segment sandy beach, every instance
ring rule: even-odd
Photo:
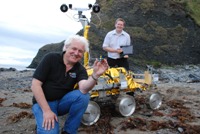
[[[140,134],[179,134],[177,133],[186,134],[196,134],[200,132],[200,106],[200,102],[199,98],[200,94],[200,82],[194,82],[164,82],[160,81],[157,85],[156,89],[146,91],[142,93],[138,93],[135,95],[136,105],[136,109],[133,115],[129,117],[124,117],[120,116],[117,112],[110,107],[101,107],[101,114],[100,118],[97,123],[91,126],[87,126],[81,125],[78,131],[78,134],[95,134],[93,133],[102,134],[131,134],[135,133]],[[32,93],[30,88],[33,70],[14,71],[11,70],[7,71],[0,71],[0,134],[35,134],[35,121],[31,111],[32,101]],[[145,101],[149,94],[155,92],[159,91],[161,93],[163,101],[161,107],[157,110],[152,110],[147,106],[147,102]],[[59,117],[61,128],[65,117]]]

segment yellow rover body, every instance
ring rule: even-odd
[[[122,92],[133,92],[137,89],[146,90],[146,89],[148,86],[145,80],[149,82],[151,81],[151,75],[149,74],[145,76],[149,77],[145,79],[137,79],[137,80],[133,78],[133,73],[130,71],[127,72],[124,67],[117,67],[115,68],[110,68],[98,79],[97,83],[91,91],[90,93],[91,97],[91,98],[96,97],[101,97],[101,93],[99,92],[105,92],[106,97],[107,96],[112,95],[116,95],[121,93]],[[87,69],[87,72],[89,76],[92,75],[93,71],[92,67],[91,69]],[[140,84],[137,82],[135,81],[139,81],[142,83]],[[147,73],[149,72],[144,72]]]

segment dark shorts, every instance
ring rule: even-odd
[[[126,58],[113,59],[108,57],[107,60],[110,67],[123,67],[128,71],[129,70],[129,66],[128,59]]]

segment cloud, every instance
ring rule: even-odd
[[[82,27],[81,23],[77,21],[77,17],[78,11],[70,11],[70,10],[66,13],[61,13],[60,8],[61,4],[66,3],[64,4],[72,3],[76,7],[83,6],[87,7],[87,4],[93,2],[94,4],[94,0],[87,0],[82,1],[78,0],[16,0],[18,1],[12,0],[8,0],[4,1],[0,1],[0,34],[6,36],[15,36],[16,38],[21,35],[25,34],[26,35],[30,35],[25,39],[32,38],[29,36],[34,36],[36,39],[43,40],[40,38],[47,38],[47,42],[50,36],[55,39],[54,36],[58,37],[59,39],[59,36],[64,37],[69,34],[74,34],[78,32]],[[83,11],[88,15],[86,16],[90,17],[90,11]]]
[[[66,13],[61,13],[60,8],[61,4],[73,4],[73,7],[87,7],[88,3],[92,4],[96,1],[92,0],[81,0],[83,1],[77,0],[7,0],[3,1],[0,1],[0,45],[1,49],[0,50],[0,64],[6,64],[10,63],[17,64],[25,64],[30,63],[32,59],[36,54],[39,48],[45,45],[45,44],[54,43],[60,42],[66,39],[68,35],[72,34],[76,34],[82,27],[81,23],[78,20],[78,11],[70,11],[70,10]],[[84,16],[85,14],[89,20],[91,11],[84,11]]]
[[[22,65],[26,66],[30,64],[30,60],[33,58],[34,54],[34,52],[29,50],[21,49],[21,48],[5,46],[1,46],[0,53],[0,63],[3,64],[9,64],[18,65]]]
[[[51,43],[63,41],[68,35],[72,34],[71,32],[63,31],[62,30],[56,33],[43,33],[43,31],[42,30],[37,32],[28,32],[21,30],[15,30],[11,28],[1,27],[0,25],[0,34],[1,38],[0,40],[0,44],[4,46],[4,45],[9,46],[15,46],[21,48],[28,48],[33,49],[35,50],[44,45],[48,43]]]

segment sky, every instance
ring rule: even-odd
[[[81,24],[78,20],[78,10],[69,10],[65,13],[61,12],[60,7],[63,3],[67,5],[72,4],[72,7],[80,9],[87,9],[89,3],[93,5],[95,2],[95,0],[1,0],[0,3],[0,67],[4,65],[28,66],[36,55],[39,49],[43,46],[47,44],[60,42],[66,39],[70,35],[76,33],[84,27]],[[91,16],[90,14],[91,10],[84,10],[82,14],[85,15],[89,20]]]

